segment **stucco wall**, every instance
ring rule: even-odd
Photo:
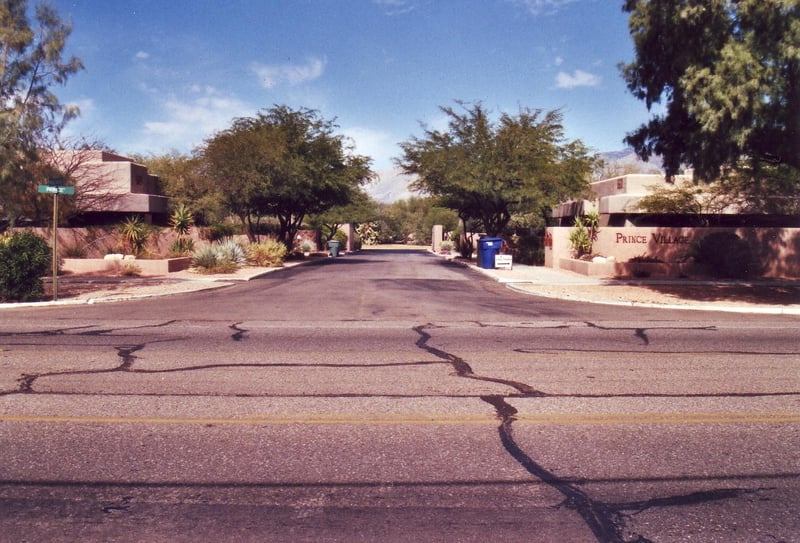
[[[614,257],[617,262],[623,262],[638,256],[648,256],[657,258],[667,263],[679,262],[685,259],[693,243],[712,232],[731,231],[748,242],[756,259],[761,265],[765,277],[800,277],[800,229],[780,228],[691,228],[601,227],[593,247],[593,253],[609,257]],[[570,227],[552,227],[547,229],[545,244],[545,266],[556,268],[560,266],[559,259],[573,257],[573,251],[569,241]]]

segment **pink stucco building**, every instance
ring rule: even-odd
[[[65,183],[75,186],[77,202],[83,222],[102,222],[117,221],[126,216],[135,214],[140,216],[147,222],[159,223],[166,220],[168,198],[158,194],[158,177],[149,173],[145,166],[134,162],[131,158],[100,150],[57,151],[51,159],[55,168],[68,177]]]

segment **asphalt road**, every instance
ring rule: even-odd
[[[469,270],[420,252],[366,252],[279,272],[245,284],[172,297],[123,303],[0,310],[0,541],[417,541],[800,542],[800,318],[636,309],[564,302],[515,293]]]

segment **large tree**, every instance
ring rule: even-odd
[[[66,40],[71,31],[70,25],[60,20],[54,9],[46,4],[37,5],[32,26],[28,18],[26,0],[0,0],[0,208],[9,221],[13,222],[20,213],[19,202],[25,200],[24,195],[36,181],[33,177],[34,166],[38,160],[38,153],[47,138],[60,131],[66,122],[77,114],[77,108],[64,106],[52,90],[54,86],[63,85],[69,77],[83,68],[81,61],[74,57],[63,59]]]
[[[459,103],[460,110],[449,107],[440,108],[450,120],[446,131],[426,129],[423,138],[415,137],[401,144],[404,156],[396,161],[404,173],[417,176],[411,187],[437,198],[439,205],[455,210],[465,225],[472,220],[477,220],[488,235],[499,235],[515,213],[533,211],[548,217],[552,206],[568,198],[577,196],[586,190],[595,159],[579,140],[567,141],[564,135],[561,112],[522,109],[515,115],[501,114],[498,121],[493,121],[483,105]]]
[[[251,240],[256,240],[258,222],[262,217],[273,216],[278,220],[280,239],[291,249],[294,236],[308,214],[320,214],[334,206],[347,204],[351,199],[354,191],[374,175],[370,168],[370,159],[353,153],[344,137],[336,134],[334,121],[323,119],[317,111],[308,109],[293,110],[285,106],[276,106],[253,117],[235,119],[231,128],[219,133],[207,140],[202,152],[207,174],[218,184],[228,209],[242,221]]]
[[[626,140],[644,160],[654,155],[662,155],[667,175],[673,176],[684,166],[692,166],[698,179],[713,180],[734,168],[745,167],[755,179],[764,165],[784,164],[796,172],[800,167],[800,13],[799,0],[626,0],[623,9],[629,13],[629,25],[635,48],[635,61],[621,67],[628,88],[651,109],[659,103],[658,113],[649,122],[627,136]]]
[[[207,225],[222,221],[227,214],[222,205],[222,199],[219,189],[212,179],[203,174],[203,163],[201,157],[196,155],[185,155],[175,149],[164,154],[143,156],[138,154],[132,157],[135,161],[146,166],[148,171],[159,178],[159,193],[168,197],[173,207],[185,206],[192,213],[193,222],[198,225]]]

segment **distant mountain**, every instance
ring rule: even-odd
[[[602,171],[609,175],[603,175],[600,177],[610,177],[630,173],[659,173],[663,172],[663,164],[660,156],[654,156],[647,162],[643,161],[638,157],[633,149],[629,148],[621,150],[599,153],[600,158],[603,160],[605,165]]]
[[[399,170],[393,169],[378,170],[378,180],[365,187],[366,192],[376,200],[383,203],[392,203],[399,200],[407,199],[415,195],[408,187],[412,179],[410,176],[402,174]]]

